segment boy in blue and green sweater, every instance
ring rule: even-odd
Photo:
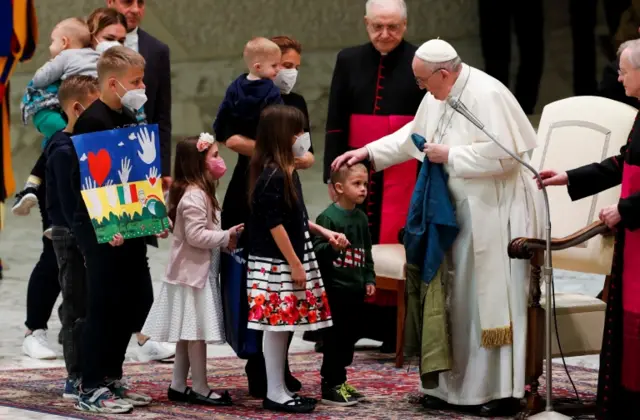
[[[314,248],[320,267],[332,314],[333,326],[323,330],[323,361],[321,369],[322,383],[322,401],[327,404],[343,406],[353,405],[366,398],[347,382],[346,367],[352,364],[355,344],[358,339],[358,329],[365,320],[361,318],[365,297],[375,294],[375,276],[371,251],[372,247],[367,215],[355,207],[364,201],[367,195],[368,171],[364,165],[357,164],[350,167],[344,166],[331,174],[331,184],[335,191],[336,200],[316,218],[316,223],[333,231],[345,234],[350,243],[349,247],[342,251],[334,249],[324,238],[318,237],[314,238]]]

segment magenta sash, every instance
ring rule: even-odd
[[[622,385],[628,390],[635,392],[640,392],[640,260],[640,230],[631,231],[627,229],[625,233],[622,279],[623,291],[622,295],[623,313],[623,334]],[[621,193],[621,198],[626,198],[640,191],[640,167],[624,163]]]
[[[383,176],[380,222],[380,233],[379,244],[397,243],[398,232],[405,225],[411,198],[416,180],[418,163],[414,158],[409,161],[384,169]],[[350,119],[349,146],[353,148],[359,148],[396,131],[413,120],[414,116],[403,116],[391,115],[387,116],[375,115],[353,114]]]

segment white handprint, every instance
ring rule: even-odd
[[[158,171],[156,167],[152,166],[149,171],[149,174],[146,175],[146,178],[150,185],[153,187],[157,181],[158,177]]]
[[[90,177],[85,177],[85,181],[83,185],[82,186],[82,190],[88,190],[97,188],[97,184],[95,180],[94,180]]]
[[[152,164],[156,157],[155,139],[155,135],[152,131],[151,135],[146,127],[140,129],[140,131],[137,135],[138,140],[141,147],[142,151],[138,151],[138,155],[142,161],[148,164]]]
[[[83,185],[83,190],[90,203],[86,203],[93,217],[100,217],[102,214],[102,207],[97,191],[97,186],[96,182],[89,177],[85,177],[85,181]]]
[[[121,168],[118,172],[119,177],[122,184],[128,183],[128,179],[131,169],[130,159],[128,157],[124,157],[121,161]]]
[[[109,205],[113,210],[118,204],[118,197],[117,193],[116,186],[112,184],[108,184],[106,188],[106,192],[107,200],[109,204]]]

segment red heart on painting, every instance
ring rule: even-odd
[[[151,177],[148,179],[151,185],[154,186],[155,186],[155,184],[157,180],[157,178],[155,177]]]
[[[88,163],[89,171],[91,176],[96,182],[99,187],[101,187],[105,181],[110,171],[111,167],[111,158],[109,154],[106,149],[101,149],[95,154],[92,152],[88,152],[87,156],[88,158]]]

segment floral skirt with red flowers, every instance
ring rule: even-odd
[[[279,331],[303,331],[323,329],[332,326],[331,313],[325,290],[311,242],[307,233],[307,239],[303,264],[307,277],[306,287],[295,286],[291,278],[291,269],[287,262],[282,260],[249,255],[248,260],[247,291],[249,307],[248,328],[256,330]]]

